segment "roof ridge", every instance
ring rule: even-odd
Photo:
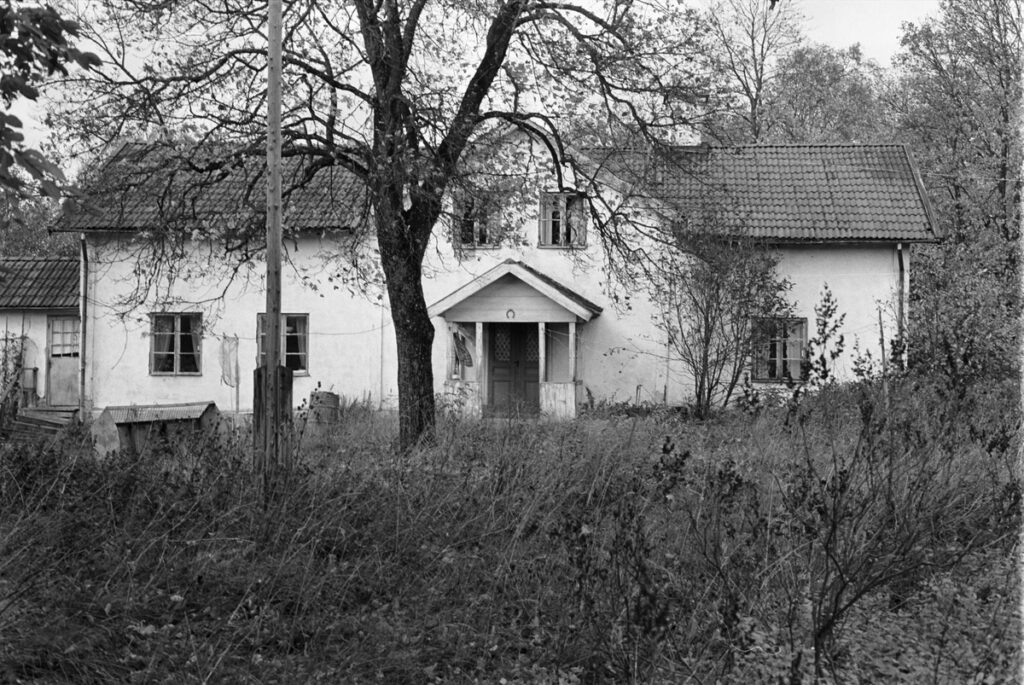
[[[17,261],[27,262],[28,261],[42,261],[46,262],[67,261],[77,261],[78,257],[0,257],[0,261],[6,262]]]
[[[686,150],[700,151],[705,150],[722,150],[752,148],[792,148],[796,149],[819,148],[827,148],[831,149],[842,148],[899,148],[905,146],[905,143],[893,142],[886,143],[876,142],[874,143],[751,143],[732,145],[682,145],[672,146],[668,149],[677,151]]]

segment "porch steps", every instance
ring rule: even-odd
[[[22,409],[9,427],[6,437],[9,441],[26,442],[31,442],[51,437],[57,434],[76,420],[78,412],[77,408],[54,407],[36,407]]]

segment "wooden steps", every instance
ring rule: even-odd
[[[26,442],[33,442],[53,437],[77,420],[78,409],[71,407],[34,407],[20,410],[14,421],[8,428],[6,438],[11,441]]]

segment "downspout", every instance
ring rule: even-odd
[[[79,370],[80,374],[79,383],[79,421],[83,421],[85,417],[86,397],[86,361],[87,320],[88,257],[86,238],[84,232],[80,238],[80,299],[79,303],[80,325],[79,354]]]
[[[896,246],[897,259],[898,263],[898,275],[899,281],[897,291],[897,337],[901,344],[905,344],[905,283],[906,273],[902,242],[898,242]]]

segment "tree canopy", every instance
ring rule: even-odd
[[[3,58],[0,68],[0,92],[5,108],[0,115],[0,188],[17,196],[29,196],[34,189],[52,198],[59,198],[64,177],[59,167],[26,143],[21,119],[10,112],[12,105],[20,99],[36,101],[40,94],[40,87],[48,78],[68,75],[68,65],[77,65],[86,70],[94,68],[100,64],[98,56],[75,48],[74,40],[80,36],[80,25],[63,17],[51,6],[27,6],[15,0],[8,0],[0,9],[0,48]],[[26,182],[25,173],[32,179]]]
[[[1022,93],[1024,4],[1019,0],[973,0],[969,2],[943,2],[941,15],[917,25],[906,25],[893,86],[884,94],[895,128],[893,135],[912,145],[921,163],[924,181],[947,239],[938,249],[924,252],[914,267],[912,355],[919,364],[941,370],[956,381],[1013,377],[1019,368],[1021,169],[1024,158],[1020,112]]]

